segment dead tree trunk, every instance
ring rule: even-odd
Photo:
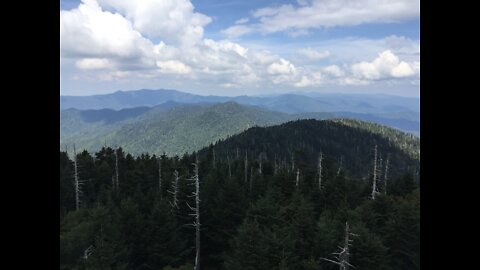
[[[299,170],[297,167],[296,178],[296,187],[298,190],[299,182]]]
[[[378,169],[377,178],[379,182],[380,182],[382,178],[382,174],[383,162],[382,156],[383,155],[379,154],[378,161]]]
[[[295,165],[294,162],[294,155],[292,152],[291,156],[292,170],[293,173]]]
[[[340,251],[339,257],[341,264],[342,264],[340,269],[343,270],[348,270],[350,265],[349,262],[350,253],[349,250],[350,243],[349,236],[350,235],[348,222],[346,222],[345,231],[344,244],[344,248],[341,253]],[[342,267],[343,265],[343,269]]]
[[[350,233],[348,222],[346,222],[345,228],[344,245],[340,252],[336,253],[332,253],[335,255],[339,255],[335,257],[336,261],[324,258],[321,259],[334,263],[338,265],[340,270],[349,270],[350,265],[351,266],[353,267],[349,262],[350,257],[350,253],[349,248],[351,245],[351,241],[349,238],[350,235],[357,236],[354,234]]]
[[[372,191],[371,196],[372,200],[375,200],[375,197],[377,193],[378,193],[376,184],[377,178],[377,145],[375,145],[374,152],[374,160],[373,177]]]
[[[178,191],[178,181],[179,179],[177,170],[175,170],[174,173],[174,181],[172,186],[172,190],[167,191],[174,196],[173,197],[173,198],[171,203],[170,203],[173,208],[178,208],[178,201],[177,197]]]
[[[389,156],[387,156],[386,165],[385,164],[384,180],[384,192],[386,196],[387,193],[387,184],[388,176],[389,160]]]
[[[192,194],[192,197],[195,197],[196,207],[191,207],[187,202],[187,206],[195,213],[189,214],[195,217],[195,219],[192,225],[196,228],[196,241],[195,239],[196,246],[196,253],[194,270],[200,270],[200,231],[201,227],[200,218],[200,183],[198,171],[198,155],[196,158],[196,163],[194,163],[194,176],[190,179],[195,186],[195,190]]]
[[[80,205],[80,194],[81,192],[80,187],[81,183],[78,176],[78,172],[77,157],[75,145],[73,146],[74,162],[74,172],[75,190],[75,194],[76,202],[75,200],[76,206],[76,210],[78,210]]]
[[[341,156],[340,159],[340,161],[336,176],[338,177],[341,171],[341,170],[343,163],[343,156]]]
[[[259,165],[259,173],[261,176],[262,172],[262,158],[260,158]]]

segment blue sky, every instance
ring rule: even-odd
[[[110,93],[118,90],[153,89],[166,88],[201,94],[224,95],[263,95],[298,92],[326,92],[381,93],[408,96],[419,96],[420,64],[419,19],[419,0],[295,0],[291,1],[247,0],[84,0],[80,1],[60,0],[61,68],[61,95],[86,95]]]

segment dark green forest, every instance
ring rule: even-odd
[[[418,145],[413,146],[407,141],[389,139],[386,135],[334,121],[301,120],[267,128],[255,127],[196,152],[173,157],[144,154],[135,157],[119,148],[105,147],[95,154],[80,150],[74,156],[60,151],[60,269],[192,269],[195,264],[196,250],[194,220],[191,207],[195,205],[194,190],[194,165],[198,166],[201,224],[200,269],[216,269],[339,269],[334,255],[343,248],[347,221],[350,233],[349,262],[353,269],[378,270],[408,270],[420,268],[420,198],[419,159],[417,155]]]

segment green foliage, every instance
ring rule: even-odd
[[[298,119],[316,119],[321,120],[339,118],[335,114],[318,112],[314,113],[290,114],[274,111],[263,110],[258,107],[242,105],[232,102],[210,105],[179,105],[172,108],[159,105],[147,110],[143,107],[118,111],[104,110],[95,111],[63,110],[60,114],[60,147],[63,151],[67,145],[71,150],[71,145],[76,144],[78,149],[84,149],[94,152],[98,151],[106,144],[110,146],[121,145],[127,152],[137,155],[147,152],[158,155],[165,153],[169,155],[180,155],[187,152],[197,151],[217,141],[222,140],[255,126],[269,126],[279,124]],[[365,128],[388,138],[395,144],[402,146],[409,153],[414,153],[416,159],[419,153],[419,140],[409,134],[387,127],[362,121],[352,120],[338,120],[346,125],[358,128]],[[408,145],[403,143],[408,139]]]
[[[405,165],[416,166],[415,161],[385,138],[365,130],[349,127],[339,123],[308,120],[293,122],[279,127],[255,128],[198,152],[201,199],[200,205],[202,226],[201,237],[201,269],[338,269],[338,266],[328,261],[343,243],[346,220],[350,225],[352,243],[350,263],[358,269],[396,270],[419,269],[420,199],[419,185]],[[171,157],[142,154],[135,158],[121,149],[117,149],[119,173],[119,189],[114,188],[112,178],[115,172],[115,149],[105,148],[92,155],[86,151],[77,154],[80,178],[85,181],[82,189],[80,209],[75,211],[75,195],[73,191],[72,158],[60,152],[60,269],[193,269],[195,254],[195,232],[190,225],[193,219],[187,204],[194,205],[194,199],[189,196],[194,188],[189,183],[196,154]],[[371,186],[371,149],[375,143],[384,155],[391,154],[391,170],[396,173],[389,174],[388,194],[380,193],[373,202],[368,196]],[[178,208],[171,205],[171,189],[175,169],[179,174]],[[321,148],[324,155],[322,179],[322,190],[318,189],[318,153]],[[159,160],[162,167],[162,190],[158,188],[158,172]],[[246,182],[244,165],[245,152],[248,158]],[[298,186],[295,184],[297,168],[300,172]],[[380,192],[385,183],[379,180]],[[294,171],[290,162],[293,154]]]

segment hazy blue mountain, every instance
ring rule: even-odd
[[[86,109],[106,109],[104,108],[120,110],[119,109],[147,106],[152,107],[170,101],[182,103],[213,103],[224,102],[228,100],[228,98],[211,96],[200,96],[174,90],[164,90],[166,89],[153,90],[141,89],[143,90],[131,91],[118,91],[110,94],[86,96],[60,96],[60,108],[63,109],[73,108],[85,110]]]
[[[375,123],[380,124],[401,130],[407,132],[414,134],[418,136],[420,135],[420,125],[419,121],[411,120],[400,118],[395,118],[391,116],[385,115],[382,117],[378,115],[372,114],[367,114],[348,112],[335,112],[334,114],[339,117],[346,118],[357,119]]]
[[[61,109],[75,108],[78,109],[120,109],[144,106],[155,106],[170,101],[189,104],[200,103],[219,103],[231,101],[246,105],[252,105],[271,110],[288,113],[321,112],[347,112],[375,114],[382,113],[390,113],[419,112],[419,98],[402,97],[380,94],[371,95],[361,94],[312,94],[306,95],[288,94],[258,97],[260,96],[241,96],[233,97],[211,96],[203,96],[186,93],[174,90],[144,90],[135,91],[120,91],[113,93],[104,95],[82,96],[61,96]]]

